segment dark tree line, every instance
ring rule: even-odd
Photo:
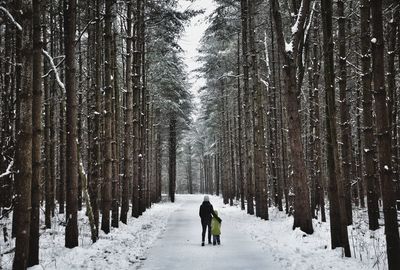
[[[100,229],[108,233],[121,222],[127,223],[130,208],[132,217],[137,218],[153,204],[161,200],[162,185],[163,155],[167,158],[169,165],[170,199],[174,201],[176,177],[176,155],[182,132],[190,125],[191,97],[188,91],[185,69],[181,54],[182,50],[177,43],[187,21],[200,11],[189,10],[183,12],[177,11],[177,1],[169,0],[156,2],[141,0],[114,1],[96,0],[80,1],[14,0],[0,2],[0,88],[1,93],[0,194],[1,218],[8,218],[9,213],[13,211],[12,234],[15,239],[15,252],[13,269],[20,269],[39,264],[40,218],[40,208],[44,207],[45,228],[52,228],[56,215],[61,215],[65,222],[65,247],[70,248],[78,246],[78,212],[84,209],[89,220],[93,242],[97,241]]]
[[[397,255],[400,249],[396,200],[400,200],[398,172],[399,141],[398,102],[400,50],[399,45],[399,3],[395,1],[279,1],[245,0],[237,1],[217,0],[217,6],[202,42],[200,60],[203,64],[202,71],[207,81],[201,94],[202,106],[198,125],[210,126],[203,136],[210,138],[201,145],[206,151],[194,150],[204,160],[211,155],[216,161],[204,168],[200,180],[206,192],[218,194],[219,190],[209,186],[221,186],[225,204],[239,199],[242,209],[268,220],[268,207],[274,206],[294,216],[293,228],[298,228],[307,233],[313,233],[312,217],[326,222],[325,201],[329,201],[329,214],[332,248],[343,247],[345,256],[351,256],[348,228],[353,222],[353,210],[368,208],[369,230],[377,230],[380,226],[379,218],[384,217],[389,269],[397,269],[400,264]],[[212,185],[206,184],[210,180],[205,176],[211,171]]]

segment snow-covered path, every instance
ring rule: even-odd
[[[239,232],[233,224],[224,219],[223,210],[220,215],[222,219],[221,238],[221,246],[215,246],[211,245],[201,246],[201,230],[200,219],[198,215],[199,207],[201,203],[202,196],[178,196],[177,201],[181,205],[169,218],[166,230],[160,238],[148,252],[147,259],[139,269],[148,270],[168,269],[181,270],[189,269],[193,270],[200,269],[216,269],[220,270],[227,269],[231,270],[238,269],[242,270],[251,269],[281,269],[274,261],[272,256],[261,249],[256,241],[252,240],[249,235]],[[213,197],[211,201],[217,209],[220,204],[220,200]]]
[[[100,270],[128,269],[149,270],[163,269],[168,270],[224,269],[279,270],[326,270],[330,269],[341,270],[386,270],[386,250],[383,228],[374,232],[369,231],[364,212],[354,211],[355,225],[349,227],[349,235],[352,248],[352,258],[344,258],[341,249],[330,250],[330,224],[312,220],[315,231],[312,235],[307,235],[297,229],[292,231],[293,218],[287,216],[273,207],[269,208],[269,221],[262,220],[241,210],[239,206],[224,205],[221,197],[210,196],[211,202],[223,220],[222,225],[221,246],[208,245],[201,247],[201,228],[198,212],[203,195],[177,195],[176,203],[166,202],[155,204],[137,219],[129,216],[127,225],[120,223],[120,228],[113,228],[107,235],[100,231],[100,238],[95,244],[91,243],[88,221],[84,210],[79,212],[79,247],[68,249],[64,247],[64,235],[65,227],[62,222],[65,217],[61,213],[54,217],[52,229],[43,229],[40,239],[40,264],[30,270],[70,270],[77,269]],[[12,252],[0,256],[0,269],[11,269],[14,256]],[[5,242],[0,237],[0,251],[13,249],[14,241]],[[10,231],[12,217],[5,221]]]

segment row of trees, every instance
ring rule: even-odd
[[[346,256],[351,256],[347,227],[353,223],[352,211],[355,207],[368,208],[369,228],[374,231],[379,228],[380,211],[378,202],[382,199],[389,269],[398,269],[400,246],[396,202],[400,197],[398,166],[399,155],[398,108],[399,68],[400,6],[397,1],[312,1],[308,0],[280,1],[245,0],[237,1],[218,0],[216,12],[210,17],[210,24],[202,41],[200,61],[204,63],[201,70],[208,82],[201,92],[202,108],[197,127],[206,127],[197,133],[196,141],[201,141],[199,153],[203,168],[202,186],[206,192],[219,192],[219,182],[222,189],[224,202],[233,204],[234,199],[240,200],[242,209],[263,219],[268,219],[268,206],[274,205],[294,216],[293,228],[298,228],[307,233],[313,233],[312,218],[319,218],[326,222],[325,199],[328,194],[332,248],[343,247]]]
[[[13,211],[12,234],[16,241],[13,269],[22,269],[39,263],[40,207],[45,206],[45,228],[51,228],[53,217],[57,214],[64,214],[66,227],[65,247],[72,248],[78,245],[78,211],[85,207],[90,222],[93,243],[99,238],[99,229],[107,233],[120,222],[127,223],[129,210],[131,205],[131,216],[138,217],[153,203],[161,200],[162,155],[167,154],[169,165],[170,197],[174,200],[176,172],[176,148],[182,132],[188,126],[191,107],[191,97],[187,90],[185,67],[182,61],[180,47],[176,44],[186,22],[199,12],[191,10],[177,12],[177,0],[156,1],[132,0],[121,1],[97,0],[83,1],[13,0],[0,3],[0,64],[1,110],[0,204],[3,218]]]

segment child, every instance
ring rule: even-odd
[[[218,213],[215,209],[211,222],[211,231],[213,238],[213,245],[216,245],[217,242],[219,246],[220,244],[221,224],[221,220],[218,216]]]

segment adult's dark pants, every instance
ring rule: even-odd
[[[205,241],[205,237],[206,231],[208,228],[208,242],[211,243],[211,221],[207,222],[209,221],[203,221],[201,222],[202,224],[202,240],[203,244]]]

